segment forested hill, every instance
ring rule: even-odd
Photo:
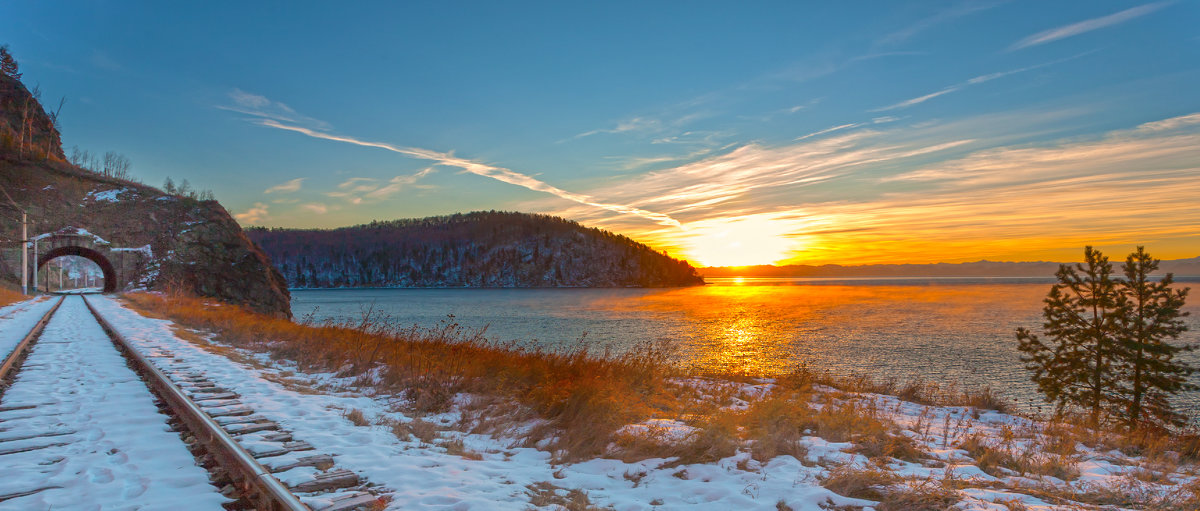
[[[248,228],[247,235],[265,250],[293,288],[372,287],[661,287],[703,284],[693,267],[623,236],[552,216],[502,212],[476,212],[448,216],[388,221],[328,230]]]

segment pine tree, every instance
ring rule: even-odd
[[[1125,303],[1119,318],[1120,344],[1123,359],[1121,392],[1125,402],[1122,419],[1130,430],[1144,424],[1181,426],[1185,423],[1185,417],[1172,410],[1168,397],[1179,392],[1199,388],[1186,380],[1197,370],[1174,358],[1177,353],[1194,350],[1194,346],[1175,346],[1165,341],[1177,339],[1187,328],[1182,319],[1189,313],[1181,311],[1189,289],[1172,290],[1173,275],[1169,273],[1157,283],[1147,277],[1158,268],[1159,262],[1146,253],[1142,246],[1128,256],[1124,265],[1125,280],[1120,282],[1119,290]]]
[[[1052,288],[1045,300],[1043,327],[1047,343],[1024,328],[1017,329],[1018,349],[1022,352],[1021,359],[1033,373],[1032,378],[1047,401],[1055,403],[1059,413],[1071,406],[1079,406],[1089,411],[1092,425],[1098,425],[1102,414],[1119,399],[1112,394],[1116,373],[1114,369],[1118,348],[1116,312],[1121,306],[1108,258],[1089,246],[1085,248],[1085,263],[1072,266],[1062,265],[1056,274],[1058,281]]]
[[[21,79],[22,73],[18,72],[18,64],[15,59],[8,50],[8,45],[0,45],[0,73],[17,80]]]

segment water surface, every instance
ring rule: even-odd
[[[449,321],[485,331],[488,338],[567,349],[582,344],[595,352],[632,350],[646,341],[661,341],[676,349],[681,363],[706,369],[771,375],[789,371],[799,364],[845,373],[866,373],[878,378],[924,379],[978,389],[989,385],[1024,407],[1036,407],[1037,394],[1019,360],[1013,331],[1020,326],[1040,330],[1042,301],[1053,281],[1045,279],[1012,279],[945,278],[933,279],[832,279],[750,278],[742,279],[710,279],[708,286],[666,289],[366,289],[293,291],[293,311],[298,318],[311,315],[316,319],[358,319],[369,306],[401,323],[432,327]],[[1193,297],[1187,307],[1190,330],[1181,340],[1194,343],[1200,340],[1200,298]],[[1200,417],[1200,400],[1193,395],[1179,401],[1190,413]],[[1185,358],[1200,367],[1200,354],[1192,353]]]

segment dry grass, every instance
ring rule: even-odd
[[[871,466],[862,467],[846,465],[833,468],[828,475],[821,482],[822,486],[836,493],[847,497],[881,501],[889,487],[899,482],[900,478],[891,471]]]
[[[943,511],[952,509],[961,499],[960,494],[949,486],[945,480],[939,480],[931,478],[907,482],[891,487],[884,495],[879,504],[873,507],[878,511]]]
[[[966,438],[958,447],[966,451],[975,460],[975,464],[984,472],[997,477],[1003,477],[1014,474],[1021,475],[1029,474],[1054,477],[1066,481],[1077,479],[1080,474],[1076,463],[1070,454],[1061,454],[1045,448],[1045,444],[1030,442],[1025,449],[1019,450],[1009,447],[1002,442],[991,441],[976,433]]]
[[[352,409],[347,411],[344,417],[356,426],[362,427],[369,426],[370,422],[366,418],[363,412],[358,409]]]
[[[963,389],[954,385],[947,385],[919,378],[910,380],[900,380],[893,378],[880,380],[865,374],[845,374],[814,370],[805,365],[801,365],[785,376],[780,377],[781,381],[800,383],[825,385],[847,392],[872,393],[895,396],[903,400],[920,404],[942,406],[967,406],[985,410],[993,410],[1005,413],[1010,412],[1014,407],[989,387],[979,390]]]
[[[565,490],[545,481],[527,485],[527,494],[530,498],[530,504],[535,507],[555,506],[566,511],[599,511],[603,509],[592,505],[586,493],[578,489]]]
[[[954,480],[933,478],[910,480],[903,480],[892,472],[875,466],[856,466],[844,465],[832,469],[822,481],[824,487],[843,496],[879,501],[873,508],[879,511],[941,511],[950,509],[962,499],[954,487]],[[836,509],[835,505],[823,506],[827,509]]]
[[[4,286],[0,286],[0,307],[9,305],[32,298],[29,296],[21,294],[19,290],[14,290]]]
[[[131,293],[125,298],[138,309],[166,316],[189,327],[214,331],[220,341],[235,347],[270,353],[275,358],[295,361],[302,370],[331,371],[343,376],[357,376],[378,368],[378,377],[372,383],[381,390],[405,395],[416,413],[440,412],[448,409],[454,396],[463,392],[501,396],[524,404],[547,421],[530,433],[531,440],[553,439],[549,447],[565,459],[577,459],[601,453],[611,441],[614,432],[621,426],[648,417],[651,404],[670,398],[661,392],[672,373],[665,352],[652,345],[625,356],[607,358],[592,356],[583,351],[549,352],[488,342],[481,335],[452,324],[436,329],[399,328],[382,318],[365,314],[361,321],[315,325],[261,315],[242,308],[189,297]]]
[[[461,457],[465,459],[474,460],[482,460],[483,458],[481,454],[468,450],[461,439],[455,439],[446,441],[439,444],[438,445],[444,448],[448,454]]]
[[[526,445],[549,449],[559,463],[608,454],[629,461],[651,458],[673,458],[669,466],[717,461],[744,449],[752,456],[738,467],[750,471],[777,456],[790,455],[809,464],[803,438],[810,435],[834,442],[854,442],[852,451],[870,459],[872,467],[835,467],[822,484],[838,494],[880,501],[879,509],[945,509],[959,500],[954,480],[902,480],[884,468],[894,459],[930,464],[929,454],[891,420],[897,411],[862,393],[894,395],[911,402],[1005,410],[1009,407],[989,390],[971,393],[926,382],[878,382],[862,376],[842,377],[801,368],[774,380],[774,389],[763,398],[746,396],[736,377],[713,375],[722,380],[676,379],[682,372],[667,363],[669,354],[651,344],[630,356],[604,358],[577,351],[551,353],[489,342],[452,324],[431,330],[396,327],[367,313],[360,321],[331,324],[295,323],[200,299],[140,294],[126,297],[137,308],[216,335],[226,351],[249,350],[296,362],[300,371],[331,371],[384,393],[405,396],[410,417],[443,411],[454,405],[462,417],[458,425],[442,426],[420,419],[407,422],[384,418],[374,419],[401,440],[441,446],[452,454],[478,460],[459,440],[443,438],[442,429],[504,435],[519,431]],[[1114,449],[1143,458],[1126,487],[1091,488],[1083,493],[1048,484],[1037,495],[1058,501],[1106,505],[1138,504],[1147,509],[1200,509],[1168,505],[1143,488],[1161,483],[1185,461],[1200,459],[1200,431],[1170,433],[1146,430],[1131,434],[1085,428],[1069,418],[1006,429],[994,438],[963,436],[971,423],[970,414],[961,414],[952,437],[950,415],[945,416],[941,444],[963,448],[983,472],[999,477],[1018,475],[1051,476],[1068,481],[1078,479],[1079,444],[1103,451]],[[617,433],[620,427],[654,417],[676,418],[697,429],[684,440],[672,439],[665,431],[636,434]],[[531,501],[573,509],[588,509],[587,495],[549,486],[530,486]],[[1197,503],[1196,488],[1182,485],[1171,496],[1177,502]],[[923,413],[914,431],[924,440],[930,439],[928,418]],[[346,418],[359,426],[369,424],[360,410],[347,410]],[[835,387],[836,391],[814,390],[816,385]],[[455,399],[465,393],[473,397],[468,403]],[[675,476],[689,477],[684,469]]]

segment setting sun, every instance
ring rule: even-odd
[[[714,222],[704,225],[688,225],[693,236],[685,241],[687,258],[695,263],[705,266],[747,266],[773,263],[784,259],[797,249],[795,241],[787,233],[789,225],[767,219],[751,217]]]

